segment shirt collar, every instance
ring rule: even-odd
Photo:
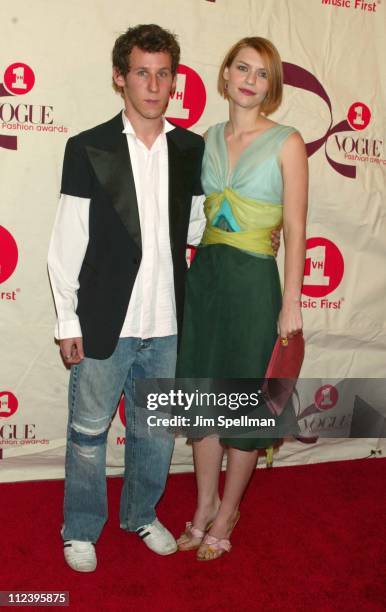
[[[134,129],[130,121],[127,117],[123,109],[122,111],[122,116],[123,124],[124,128],[123,128],[122,132],[126,134],[130,134],[136,136]],[[170,131],[174,129],[176,127],[169,122],[165,119],[167,118],[163,117],[163,130],[161,133],[165,134]]]

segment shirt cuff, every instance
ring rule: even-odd
[[[55,328],[55,332],[54,334],[56,339],[60,340],[68,338],[75,338],[82,337],[82,333],[78,317],[73,320],[57,321]]]
[[[202,196],[193,196],[192,198],[191,211],[188,232],[187,241],[188,245],[196,246],[200,243],[206,224],[206,218],[204,212],[204,206],[205,196],[201,195]]]

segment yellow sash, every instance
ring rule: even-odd
[[[271,245],[271,232],[281,226],[283,205],[278,204],[262,202],[240,195],[226,187],[223,192],[214,192],[206,198],[204,205],[207,222],[201,243],[202,245],[219,244],[226,244],[244,250],[259,254],[274,255]],[[229,203],[235,220],[242,229],[237,232],[229,232],[213,226],[212,222],[219,211],[225,198]]]

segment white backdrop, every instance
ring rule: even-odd
[[[320,386],[328,385],[331,379],[385,377],[385,262],[386,208],[384,193],[386,171],[385,112],[386,88],[384,79],[386,7],[384,1],[366,3],[350,0],[344,8],[325,0],[143,0],[137,2],[98,0],[19,0],[16,6],[2,2],[0,8],[0,310],[0,464],[2,481],[62,477],[67,412],[66,401],[68,373],[64,368],[53,340],[54,310],[46,270],[46,257],[60,184],[62,157],[67,137],[110,118],[121,108],[120,98],[112,91],[110,57],[115,38],[131,24],[155,22],[177,33],[182,47],[182,67],[176,96],[169,108],[169,117],[201,134],[213,123],[226,119],[227,107],[216,92],[217,69],[227,48],[241,37],[258,34],[274,41],[285,63],[285,92],[283,105],[272,118],[299,129],[310,149],[310,206],[303,306],[307,351],[302,376],[320,378]],[[373,450],[386,451],[384,439],[318,439],[317,443],[286,442],[276,454],[275,466],[368,456]],[[124,429],[118,412],[109,435],[108,462],[110,473],[122,473]],[[184,440],[178,438],[171,470],[191,470],[191,452]],[[374,407],[383,402],[368,383],[361,396]],[[328,425],[314,421],[313,436]],[[327,393],[334,395],[334,382]]]

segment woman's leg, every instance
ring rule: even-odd
[[[245,451],[234,448],[229,448],[226,477],[224,492],[220,507],[208,535],[221,539],[228,539],[231,533],[238,515],[238,508],[243,495],[256,465],[258,450]],[[210,550],[206,544],[202,544],[198,554],[199,558],[214,559],[224,553],[220,550]]]
[[[193,442],[193,454],[198,494],[197,503],[197,508],[193,520],[193,524],[200,529],[204,529],[209,521],[213,520],[217,512],[220,502],[218,489],[219,485],[219,479],[224,451],[217,436],[203,438],[202,440]]]
[[[220,503],[218,488],[219,482],[219,478],[224,450],[217,436],[211,436],[193,442],[193,454],[197,488],[197,507],[192,522],[194,528],[204,531],[208,523],[214,519],[218,510]],[[182,534],[178,541],[180,549],[190,549],[198,546],[202,538],[195,537],[190,534]]]

